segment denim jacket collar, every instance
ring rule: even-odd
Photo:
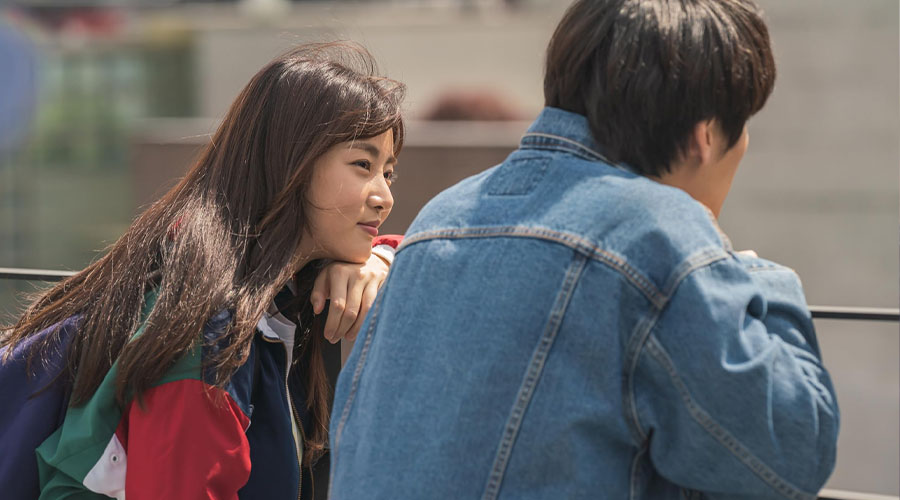
[[[600,146],[593,137],[587,118],[583,115],[552,107],[545,107],[523,136],[520,142],[520,149],[539,149],[560,151],[570,153],[590,161],[598,161],[629,172],[635,175],[640,175],[627,165],[622,163],[613,163],[605,157]],[[732,245],[729,238],[720,227],[716,216],[710,209],[701,203],[701,205],[706,212],[720,236],[726,249],[732,250]]]
[[[593,137],[589,124],[585,116],[553,107],[545,107],[521,139],[520,145],[521,149],[550,149],[568,152],[593,161],[600,161],[614,166],[618,166],[607,160],[603,153],[602,149]]]

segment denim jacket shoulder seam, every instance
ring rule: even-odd
[[[680,396],[692,419],[736,458],[768,485],[787,498],[798,500],[814,500],[818,497],[814,494],[805,492],[781,477],[748,449],[738,439],[722,426],[694,400],[671,359],[665,349],[652,332],[648,337],[646,344],[646,350],[666,372]]]
[[[707,267],[711,264],[730,257],[730,253],[719,247],[712,246],[696,252],[683,261],[670,276],[663,289],[662,304],[652,310],[637,323],[632,334],[627,342],[623,368],[623,407],[626,411],[627,421],[637,445],[647,439],[647,432],[643,429],[636,405],[636,397],[634,393],[634,376],[641,354],[652,331],[676,290],[685,279],[696,270]]]
[[[547,228],[508,226],[495,226],[493,227],[442,229],[423,232],[407,236],[397,249],[397,253],[414,244],[435,239],[455,239],[501,237],[520,237],[541,239],[561,244],[584,254],[591,259],[604,263],[618,272],[655,306],[660,308],[664,303],[663,295],[650,279],[646,277],[621,257],[611,252],[607,251],[576,235],[565,233]]]
[[[731,258],[731,254],[728,249],[718,246],[708,246],[697,251],[690,255],[679,264],[670,275],[663,287],[663,294],[666,300],[666,305],[677,289],[684,280],[695,271],[708,266],[719,261]]]

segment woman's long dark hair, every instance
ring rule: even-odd
[[[79,328],[69,348],[64,376],[71,391],[71,406],[88,402],[114,362],[118,360],[116,401],[124,407],[132,394],[138,397],[201,341],[200,333],[208,319],[225,308],[232,312],[233,320],[220,339],[226,346],[207,362],[221,387],[246,360],[257,323],[279,290],[298,271],[300,242],[307,226],[306,201],[313,162],[333,145],[356,138],[370,138],[392,130],[396,155],[402,146],[404,129],[399,107],[406,87],[395,81],[378,77],[373,59],[363,47],[344,43],[305,45],[276,58],[259,71],[236,98],[215,135],[183,179],[137,218],[124,235],[95,263],[50,289],[32,303],[14,325],[3,328],[0,346],[10,353],[23,339],[79,314]],[[321,359],[322,321],[315,321],[306,349],[311,357],[307,385],[315,429],[306,444],[305,463],[320,455],[327,442],[329,387]],[[141,321],[145,294],[151,287],[157,289],[157,303],[146,319],[144,334],[131,340]],[[57,342],[54,334],[29,352],[29,364]],[[301,273],[305,281],[316,277],[308,269]]]

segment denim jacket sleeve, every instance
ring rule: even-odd
[[[823,367],[812,321],[798,277],[792,270],[757,258],[731,256],[690,272],[679,284],[651,330],[634,371],[634,395],[639,428],[655,469],[670,481],[711,498],[780,498],[813,499],[834,468],[839,415],[835,394],[828,373]]]

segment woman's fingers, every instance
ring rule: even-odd
[[[320,314],[324,308],[325,300],[331,300],[323,332],[325,339],[334,343],[351,333],[354,339],[364,318],[375,298],[377,291],[387,276],[388,264],[373,254],[365,264],[355,264],[343,262],[334,262],[325,267],[316,279],[310,298],[315,313]]]
[[[329,282],[328,278],[332,267],[328,266],[319,273],[314,282],[314,285],[310,295],[310,301],[313,308],[313,313],[317,315],[321,313],[324,309],[325,303],[329,296],[329,290],[328,288]]]
[[[328,280],[330,293],[329,297],[330,301],[327,318],[324,328],[324,335],[325,339],[332,343],[336,342],[335,335],[338,328],[342,320],[347,303],[347,295],[349,275],[343,267],[336,265],[328,270],[329,274]]]
[[[343,338],[349,342],[353,342],[356,338],[368,312],[376,297],[379,289],[383,280],[374,280],[367,283],[361,297],[361,305],[358,317],[346,333]]]
[[[365,315],[364,307],[367,312],[368,307],[364,299],[364,293],[367,286],[368,280],[359,274],[353,277],[350,282],[347,294],[346,303],[340,322],[335,333],[332,338],[332,342],[336,342],[342,338],[351,331],[353,326]]]

